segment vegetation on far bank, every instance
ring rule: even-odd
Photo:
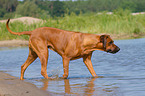
[[[71,14],[72,12],[78,15],[81,13],[85,14],[86,13],[95,12],[109,11],[111,12],[119,8],[131,10],[129,11],[134,12],[144,12],[145,10],[145,0],[0,0],[0,19],[15,18],[19,17],[26,16],[34,17],[44,19],[50,17],[59,17],[63,16],[68,13]],[[68,11],[69,9],[69,13]]]
[[[145,0],[0,0],[0,18],[1,20],[11,18],[17,18],[26,16],[29,17],[33,17],[41,19],[43,19],[43,24],[42,22],[38,23],[29,24],[20,21],[10,22],[10,27],[12,30],[17,32],[29,30],[33,30],[39,27],[43,27],[43,26],[59,28],[61,29],[73,31],[77,31],[85,33],[90,33],[99,34],[104,33],[109,34],[116,39],[124,38],[137,37],[144,36],[145,32],[145,16],[144,14],[138,15],[131,15],[132,12],[144,12],[145,10]],[[22,39],[24,39],[28,40],[28,36],[16,36],[9,33],[6,28],[5,23],[0,23],[0,40]],[[106,14],[106,12],[113,12],[113,14]]]
[[[101,33],[109,34],[112,36],[116,37],[115,39],[129,38],[132,37],[139,37],[145,35],[145,14],[135,15],[131,15],[129,10],[121,10],[117,11],[117,10],[112,13],[114,14],[106,14],[106,12],[102,12],[101,14],[96,13],[82,14],[77,15],[74,13],[73,12],[69,15],[70,14],[65,14],[65,16],[61,17],[60,17],[45,19],[43,23],[42,22],[30,24],[29,26],[29,24],[18,21],[10,22],[10,27],[12,31],[19,32],[29,30],[33,30],[39,27],[44,27],[44,26],[57,28],[65,30],[76,31],[86,33],[103,34]],[[28,40],[29,37],[24,35],[23,36],[19,36],[13,35],[8,32],[6,28],[6,24],[4,23],[0,23],[0,40],[22,39],[24,39]]]

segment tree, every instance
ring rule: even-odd
[[[36,2],[26,1],[22,4],[19,4],[16,9],[16,13],[21,15],[24,16],[30,16],[37,17],[41,14],[38,13],[41,13],[41,9],[39,8],[38,7],[35,3]]]
[[[136,5],[137,1],[135,4],[134,0],[123,0],[122,5],[121,3],[121,8],[131,10],[133,12],[134,12],[137,6]]]
[[[46,12],[50,14],[49,15],[53,16],[52,17],[56,16],[60,16],[64,15],[66,8],[65,7],[65,3],[63,3],[67,1],[62,1],[56,0],[52,1],[54,0],[35,0],[35,5],[36,3],[39,7],[40,8],[43,10],[48,11]]]
[[[49,9],[51,13],[51,16],[60,16],[64,15],[65,11],[64,2],[62,1],[56,0],[58,1],[51,1],[51,5],[50,5]]]
[[[8,12],[14,12],[18,4],[18,1],[16,0],[0,0],[0,8],[4,9]]]
[[[0,17],[3,17],[5,15],[6,11],[5,9],[0,9]]]
[[[0,0],[0,17],[3,17],[8,18],[6,17],[5,16],[9,14],[13,15],[15,11],[18,4],[18,1],[16,0]]]
[[[145,0],[135,0],[136,7],[135,12],[144,12],[145,10]]]

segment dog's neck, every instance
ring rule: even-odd
[[[88,36],[83,39],[83,43],[84,51],[86,54],[91,51],[91,52],[97,50],[105,51],[103,49],[103,43],[100,42],[100,39],[95,39],[101,36],[99,35],[93,36],[95,35],[91,36],[91,34],[88,38]]]

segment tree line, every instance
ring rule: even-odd
[[[8,18],[14,18],[24,16],[29,16],[42,18],[57,17],[64,16],[65,14],[69,14],[74,13],[77,15],[87,13],[97,12],[106,11],[113,11],[119,9],[123,9],[123,10],[127,9],[131,11],[132,12],[141,12],[145,11],[145,0],[0,0],[0,17],[1,19]]]

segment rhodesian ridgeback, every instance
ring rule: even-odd
[[[111,53],[115,53],[119,51],[120,49],[119,47],[115,45],[113,40],[111,39],[109,35],[100,35],[85,33],[69,31],[58,29],[57,28],[45,27],[38,28],[32,31],[15,32],[11,31],[8,25],[10,19],[7,20],[6,26],[8,30],[11,34],[18,35],[30,35],[29,42],[29,54],[27,59],[23,65],[21,67],[21,75],[20,80],[23,80],[24,78],[24,73],[27,67],[38,57],[40,58],[41,64],[41,74],[43,77],[48,79],[47,71],[48,53],[48,48],[56,52],[62,57],[63,63],[63,67],[64,73],[62,78],[67,78],[69,74],[69,64],[70,60],[74,60],[79,58],[83,58],[83,61],[87,67],[89,71],[93,77],[98,77],[95,72],[92,65],[91,58],[93,51],[98,50],[105,51]]]

